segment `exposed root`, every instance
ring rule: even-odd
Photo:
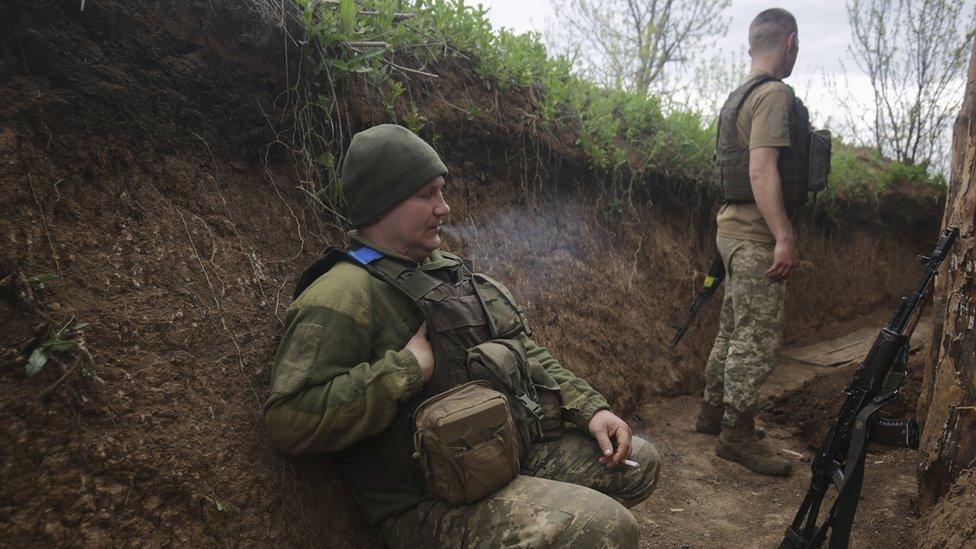
[[[80,336],[77,340],[77,346],[78,354],[68,369],[61,375],[59,379],[39,393],[39,398],[43,400],[65,383],[78,372],[81,370],[83,363],[87,363],[93,371],[95,368],[95,362],[84,341]]]
[[[204,276],[210,290],[212,298],[216,306],[216,316],[220,319],[220,323],[223,329],[234,345],[238,355],[240,372],[245,373],[245,367],[242,350],[236,338],[228,327],[224,313],[222,300],[218,297],[217,292],[212,282],[208,271],[192,240],[192,235],[184,216],[179,210],[173,207],[174,210],[179,217],[184,227],[188,240],[190,246]],[[215,268],[214,275],[220,280]],[[213,258],[211,258],[211,264],[213,264]],[[220,294],[223,295],[223,289]]]
[[[59,257],[55,248],[49,227],[46,220],[46,214],[40,202],[33,184],[31,175],[28,171],[27,176],[29,185],[36,205],[38,209],[44,231],[50,247],[51,252],[59,277],[62,275],[62,270],[60,264]]]

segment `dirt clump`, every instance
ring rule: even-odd
[[[275,113],[274,99],[285,86],[280,35],[247,8],[206,2],[185,3],[178,9],[113,2],[90,3],[82,13],[55,2],[8,2],[0,22],[0,120],[0,200],[5,211],[0,223],[0,277],[58,275],[30,304],[7,291],[0,298],[0,536],[10,545],[216,544],[233,538],[237,543],[304,545],[333,536],[362,545],[371,542],[355,514],[332,511],[353,506],[324,458],[286,460],[265,440],[260,413],[289,279],[319,246],[295,213],[302,210],[295,191],[277,186],[290,172],[263,149],[276,138],[263,113]],[[43,399],[45,391],[71,370],[72,353],[57,355],[34,377],[24,377],[27,359],[52,333],[71,319],[88,323],[83,334],[94,360],[91,376],[74,375]]]
[[[770,398],[761,411],[762,420],[785,427],[791,430],[812,449],[819,446],[836,419],[844,400],[843,391],[854,376],[858,363],[852,363],[834,368],[806,381],[799,387]],[[913,355],[909,362],[908,375],[901,386],[898,396],[881,410],[881,414],[894,419],[902,419],[914,417],[920,392],[924,359],[919,355]],[[882,451],[882,447],[872,444],[871,451]]]

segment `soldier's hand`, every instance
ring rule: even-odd
[[[593,416],[588,425],[589,432],[597,441],[601,453],[600,462],[610,468],[618,467],[625,459],[630,458],[631,450],[631,439],[632,435],[628,424],[623,420],[608,410],[600,410]]]
[[[765,277],[778,281],[783,281],[790,277],[796,270],[800,263],[797,248],[793,240],[776,241],[773,254],[773,264],[765,273]]]
[[[417,359],[420,366],[422,379],[425,384],[432,375],[434,368],[435,362],[432,348],[427,336],[426,322],[423,322],[416,333],[406,344],[404,349],[411,351]]]

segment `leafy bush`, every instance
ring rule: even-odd
[[[835,139],[828,190],[824,193],[824,198],[829,201],[839,196],[857,199],[875,199],[880,191],[891,186],[907,183],[945,188],[946,181],[943,175],[931,172],[927,165],[909,165],[883,158],[873,149],[846,145]]]
[[[918,164],[910,165],[892,161],[885,165],[880,178],[880,184],[882,188],[901,183],[911,182],[925,186],[946,187],[947,182],[943,174],[930,172],[930,167],[926,164]]]
[[[828,198],[835,194],[846,196],[863,197],[874,196],[881,187],[878,176],[881,162],[871,151],[866,151],[843,146],[835,141],[829,178],[829,186],[825,194]]]

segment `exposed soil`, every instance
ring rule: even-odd
[[[818,446],[825,436],[841,405],[843,390],[853,377],[857,364],[853,363],[829,369],[795,387],[772,397],[762,413],[764,419],[769,423],[779,425],[794,434],[812,450]],[[882,409],[884,415],[895,419],[914,418],[921,385],[924,359],[915,354],[909,361],[908,375],[905,379],[896,398]],[[793,365],[792,369],[811,369],[806,365]]]
[[[973,519],[976,515],[976,471],[969,469],[962,473],[955,482],[947,495],[919,519],[917,528],[913,531],[912,544],[920,549],[965,548],[976,546],[976,523]]]
[[[647,501],[632,510],[642,526],[641,546],[679,548],[778,547],[810,482],[810,458],[835,417],[843,398],[840,391],[853,373],[852,368],[826,368],[782,361],[762,392],[768,404],[762,424],[767,431],[768,443],[794,462],[794,472],[787,478],[761,476],[714,455],[715,437],[693,431],[699,404],[697,396],[654,400],[639,409],[634,418],[642,435],[655,442],[665,461],[659,488]],[[916,521],[914,514],[916,451],[873,447],[867,457],[866,477],[850,547],[886,549],[909,546],[909,534]],[[901,408],[914,410],[919,377],[914,375],[907,383]]]
[[[297,275],[328,245],[343,241],[337,222],[314,205],[279,139],[293,128],[289,109],[280,99],[291,80],[296,52],[273,23],[236,3],[204,0],[169,5],[89,2],[82,13],[75,1],[11,0],[0,19],[0,322],[0,540],[9,545],[376,545],[326,456],[288,458],[272,447],[264,432],[259,408],[265,398],[283,310]],[[453,175],[449,194],[454,211],[446,242],[512,288],[525,306],[537,335],[567,366],[593,382],[623,415],[637,412],[667,457],[671,474],[640,516],[653,537],[653,521],[674,526],[667,535],[693,545],[732,527],[719,521],[668,522],[694,514],[669,511],[705,497],[704,489],[737,469],[710,456],[710,440],[681,431],[692,416],[693,398],[662,399],[700,389],[701,369],[717,324],[718,295],[674,353],[667,346],[711,254],[709,222],[715,206],[697,186],[655,179],[646,182],[647,196],[633,211],[605,216],[603,188],[571,136],[539,131],[526,121],[534,90],[518,91],[500,101],[467,66],[446,59],[437,82],[409,81],[412,99],[425,108],[425,134],[442,153]],[[806,339],[889,301],[915,281],[914,254],[927,251],[941,212],[938,193],[909,187],[889,191],[879,203],[847,203],[842,218],[829,220],[814,211],[801,221],[804,259],[810,263],[789,289],[787,339]],[[63,352],[30,379],[23,373],[29,355],[71,318],[88,323],[83,337],[94,361],[88,377],[73,367],[78,353]],[[350,132],[388,119],[369,87],[353,80],[342,91],[346,144]],[[784,484],[746,476],[735,482],[780,494],[784,506],[803,480],[798,474]],[[24,280],[46,273],[60,276],[43,287]],[[792,432],[775,424],[773,435],[791,437]],[[477,117],[456,109],[477,105]],[[801,451],[801,439],[782,438]]]

